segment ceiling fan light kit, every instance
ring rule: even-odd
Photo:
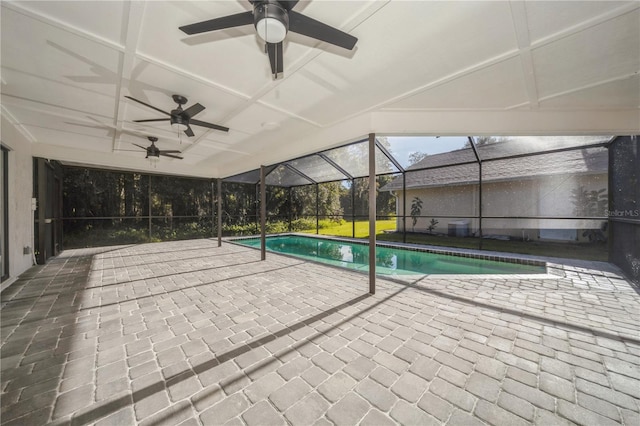
[[[156,168],[158,163],[159,163],[159,156],[147,156],[146,159],[147,157],[149,161],[151,166],[152,166],[155,168]]]
[[[172,117],[171,122],[171,127],[175,130],[179,132],[182,132],[187,130],[188,129],[188,125],[183,121],[181,117]]]
[[[279,43],[283,41],[288,31],[289,23],[289,18],[286,10],[276,3],[267,3],[259,5],[255,9],[255,26],[258,36],[267,43]]]

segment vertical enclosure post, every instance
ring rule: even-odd
[[[217,229],[218,247],[222,246],[222,179],[218,179],[217,182]]]
[[[608,182],[608,188],[612,189],[615,188],[614,179],[614,172],[615,163],[614,161],[615,149],[617,145],[618,137],[617,137],[606,146],[608,157],[608,171],[607,176]],[[611,263],[616,263],[613,255],[614,251],[613,239],[615,235],[614,230],[615,224],[611,219],[611,215],[608,215],[607,220],[607,243],[608,261]],[[615,209],[614,198],[614,190],[608,190],[608,196],[607,207],[610,211]],[[632,142],[636,137],[632,137]]]
[[[319,186],[316,182],[316,234],[319,234]]]
[[[352,210],[351,214],[352,226],[352,238],[355,238],[355,217],[356,219],[355,210],[355,186],[354,188],[355,183],[355,179],[353,177],[351,180],[351,202]]]
[[[152,237],[152,196],[151,198],[152,190],[152,176],[150,173],[148,176],[148,231],[149,241],[151,241]]]
[[[482,160],[477,149],[475,142],[471,136],[468,139],[478,163],[479,177],[479,188],[478,207],[479,229],[479,249],[482,250],[483,242],[483,238],[482,223],[483,219],[482,202],[483,185],[482,176]]]
[[[292,232],[292,187],[289,187],[288,190],[288,232]]]
[[[260,221],[261,243],[261,260],[266,260],[266,237],[265,233],[266,223],[266,184],[265,180],[266,176],[266,171],[264,166],[261,166],[260,171]]]
[[[403,239],[403,243],[406,243],[406,171],[403,171],[402,178],[402,213]]]
[[[215,232],[216,222],[216,200],[217,202],[215,186],[216,181],[212,179],[210,182],[211,200],[210,199],[211,209],[211,235],[212,239],[216,234]]]
[[[44,264],[47,260],[46,233],[46,223],[47,197],[47,171],[45,162],[46,160],[42,158],[37,158],[37,172],[38,180],[37,184],[38,228],[37,230],[38,234],[38,248],[37,264]]]
[[[260,229],[260,194],[261,182],[258,182],[255,186],[254,212],[254,218],[255,232],[256,234],[260,232],[259,227]]]
[[[376,266],[376,184],[375,153],[375,134],[370,132],[369,137],[368,151],[369,165],[369,294],[375,294]]]
[[[482,168],[482,163],[483,162],[479,161],[479,204],[478,208],[479,214],[479,234],[480,238],[479,243],[479,249],[482,250],[483,246],[483,231],[482,227],[483,219],[483,205],[482,201],[483,187],[483,182],[482,175],[483,177]]]

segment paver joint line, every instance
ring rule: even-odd
[[[534,276],[422,277],[408,281],[379,278],[376,295],[367,294],[367,276],[272,254],[266,262],[256,261],[254,251],[229,244],[217,247],[216,241],[197,240],[65,251],[47,264],[31,268],[1,295],[2,424],[134,424],[149,425],[229,422],[239,424],[328,424],[332,422],[356,424],[439,424],[443,422],[471,424],[637,423],[640,419],[640,311],[640,293],[616,273],[554,264],[555,275]]]

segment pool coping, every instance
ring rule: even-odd
[[[537,274],[480,274],[484,277],[497,276],[507,276],[511,277],[515,276],[538,277],[564,275],[553,268],[549,268],[549,262],[544,259],[514,255],[505,253],[493,252],[481,253],[467,249],[446,248],[446,249],[408,243],[396,243],[380,242],[376,241],[376,246],[391,248],[399,248],[410,251],[422,252],[467,258],[471,258],[531,266],[545,267],[545,272]],[[360,239],[291,232],[286,233],[270,234],[266,234],[265,237],[293,236],[297,236],[335,241],[342,241],[365,246],[369,245],[368,241],[364,241]],[[449,277],[478,276],[474,274],[417,274],[414,276],[435,276],[443,278]],[[253,239],[259,239],[260,235],[254,236],[225,237],[225,240],[232,243],[242,240]],[[322,262],[316,262],[325,265],[361,272],[363,271],[359,269],[343,268],[336,265],[326,264]],[[301,259],[298,257],[282,253],[269,251],[272,253],[294,258]],[[379,275],[382,277],[389,277],[389,275]],[[406,277],[411,277],[415,275],[406,275]],[[255,247],[249,248],[260,249]],[[244,247],[250,246],[242,245]]]

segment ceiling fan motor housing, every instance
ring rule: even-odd
[[[160,152],[160,150],[153,144],[147,148],[147,153],[145,158],[154,157],[155,157],[159,158]]]
[[[287,9],[282,6],[278,1],[272,0],[268,0],[260,2],[256,2],[254,6],[254,25],[260,37],[267,42],[272,43],[278,43],[282,41],[286,35],[289,29],[289,18]]]
[[[184,112],[180,109],[181,110],[175,109],[177,110],[172,110],[170,121],[172,126],[176,126],[176,125],[182,128],[187,128],[188,126],[188,120],[187,118],[183,116],[182,112]]]

